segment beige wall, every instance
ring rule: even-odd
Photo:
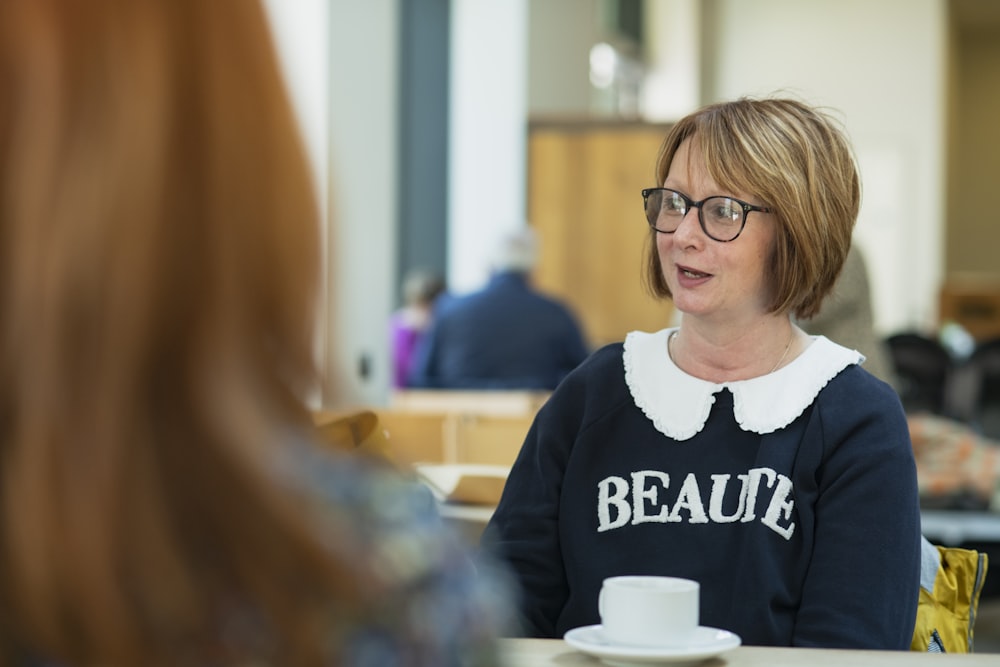
[[[956,30],[953,56],[956,61],[952,115],[949,121],[949,134],[953,137],[948,156],[949,170],[946,217],[946,272],[948,276],[959,274],[980,274],[1000,282],[1000,28],[987,31],[967,29]]]
[[[943,163],[947,28],[944,0],[840,0],[836,2],[802,2],[798,0],[705,0],[714,18],[703,23],[704,48],[714,55],[704,74],[706,102],[746,95],[788,94],[831,108],[843,123],[854,144],[865,191],[855,237],[868,259],[877,316],[875,326],[883,334],[910,327],[925,328],[935,324],[943,260]]]
[[[591,90],[588,65],[590,47],[601,39],[596,0],[529,0],[527,96],[532,114],[545,116],[566,114],[578,115],[588,110],[591,104]]]

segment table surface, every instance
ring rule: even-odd
[[[784,648],[740,646],[719,656],[691,663],[649,663],[673,667],[678,667],[682,664],[703,667],[834,667],[846,666],[859,667],[983,667],[1000,665],[1000,654],[932,654],[898,651],[873,651],[830,649]],[[501,641],[503,653],[509,667],[603,667],[604,663],[597,658],[576,650],[561,639],[506,639]]]
[[[959,510],[934,510],[922,509],[921,514],[922,532],[931,542],[948,546],[958,546],[965,542],[1000,542],[1000,513],[994,512]]]

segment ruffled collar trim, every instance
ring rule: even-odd
[[[813,336],[813,342],[792,362],[770,374],[742,381],[714,383],[688,375],[674,364],[668,355],[667,340],[675,328],[668,328],[652,333],[633,331],[626,336],[623,357],[626,383],[636,405],[651,421],[657,430],[675,440],[688,440],[703,430],[717,393],[728,388],[734,397],[734,417],[743,430],[761,434],[771,433],[787,426],[804,412],[830,380],[850,365],[861,363],[865,357],[858,352],[841,346],[822,336]]]

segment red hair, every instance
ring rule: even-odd
[[[357,601],[362,584],[318,545],[289,498],[270,481],[265,452],[310,425],[303,398],[316,381],[312,345],[318,266],[318,217],[310,177],[262,9],[254,0],[4,0],[0,5],[0,376],[0,588],[3,600],[2,660],[18,645],[64,663],[178,665],[211,636],[219,605],[236,594],[252,602],[275,632],[281,664],[319,663],[320,636],[330,597]]]

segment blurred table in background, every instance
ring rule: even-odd
[[[437,496],[442,517],[455,525],[470,543],[477,542],[498,501],[510,469],[533,422],[536,413],[548,398],[549,392],[519,391],[479,391],[407,390],[394,393],[388,406],[363,408],[345,412],[316,412],[314,418],[322,438],[339,445],[345,442],[380,453],[404,470],[412,470]]]
[[[396,411],[442,413],[464,413],[468,414],[518,416],[534,415],[550,396],[550,392],[538,391],[478,390],[439,390],[408,389],[395,391],[390,395],[389,408]]]
[[[498,465],[511,466],[538,411],[548,398],[550,392],[518,391],[496,391],[406,390],[393,393],[387,408],[373,408],[386,433],[390,449],[400,461],[410,465],[418,463],[449,463]]]
[[[932,542],[946,546],[959,546],[972,542],[993,542],[1000,543],[1000,514],[986,511],[954,510],[935,510],[921,509],[922,533]]]

